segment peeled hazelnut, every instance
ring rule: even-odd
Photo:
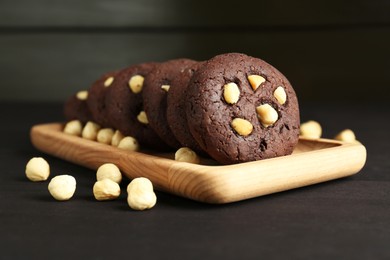
[[[114,130],[110,128],[99,129],[97,136],[97,141],[101,143],[107,144],[111,144],[112,138],[114,134]]]
[[[141,111],[137,116],[137,120],[143,124],[147,124],[149,123],[148,120],[146,113],[143,111]]]
[[[119,184],[120,183],[122,179],[122,175],[119,169],[115,164],[111,163],[105,163],[98,168],[96,173],[96,177],[98,181],[105,179],[109,179]]]
[[[94,184],[93,188],[93,192],[95,199],[99,201],[108,200],[112,200],[118,198],[121,192],[119,184],[109,179],[104,179],[99,181],[98,181]]]
[[[78,91],[76,95],[77,99],[82,100],[86,100],[88,97],[88,91]]]
[[[104,83],[105,88],[106,87],[109,87],[113,82],[114,81],[114,77],[110,77],[106,79]]]
[[[300,129],[300,135],[307,138],[311,138],[313,139],[320,138],[322,134],[322,130],[321,126],[318,122],[311,120],[301,124]]]
[[[279,86],[274,92],[273,94],[276,99],[277,99],[278,103],[282,105],[286,102],[287,98],[286,92],[285,91],[283,87],[281,86]]]
[[[31,159],[30,159],[26,166],[25,173],[27,178],[30,180],[35,182],[40,181],[46,181],[50,174],[50,169],[49,165],[46,160],[41,157],[35,157]]]
[[[185,147],[181,147],[183,148],[178,149],[175,154],[175,160],[178,161],[183,162],[194,163],[196,164],[200,163],[200,159],[199,158],[195,152],[189,148]]]
[[[239,99],[240,95],[240,91],[237,85],[237,84],[232,82],[224,85],[224,91],[223,93],[225,101],[229,104],[235,104]]]
[[[93,122],[89,121],[84,127],[82,131],[82,137],[86,139],[92,140],[96,140],[98,131],[100,130],[100,126],[97,124]]]
[[[139,178],[135,178],[128,184],[127,189],[128,194],[132,188],[136,187],[143,190],[144,191],[153,191],[153,185],[151,181],[147,178],[143,177],[137,177]]]
[[[346,129],[340,132],[340,133],[336,135],[334,139],[345,142],[349,143],[353,143],[356,142],[356,137],[353,131],[349,129]]]
[[[144,79],[144,77],[140,75],[134,75],[136,76],[132,76],[129,81],[128,84],[133,93],[135,93],[136,94],[141,92],[142,90]]]
[[[63,132],[67,134],[78,136],[81,136],[82,131],[83,127],[81,121],[77,120],[73,120],[68,122],[67,122],[64,128]]]
[[[263,77],[259,75],[249,75],[248,78],[250,84],[253,90],[256,90],[260,85],[266,81],[267,80]]]
[[[169,91],[170,87],[170,85],[162,85],[161,88],[162,89],[167,92]]]
[[[139,150],[139,146],[138,142],[135,138],[128,136],[126,137],[125,137],[119,142],[118,147],[118,148],[130,151],[137,151]]]
[[[50,193],[56,200],[63,201],[68,200],[74,195],[76,188],[76,182],[75,178],[69,175],[60,175],[55,177],[49,182],[48,189]]]
[[[243,136],[247,136],[252,133],[253,129],[253,125],[248,121],[244,119],[240,118],[234,118],[231,123],[232,128],[240,135]]]
[[[117,129],[112,137],[111,144],[113,146],[118,146],[120,142],[124,137],[124,135],[118,130]]]
[[[143,210],[152,208],[156,203],[157,199],[155,194],[153,190],[153,186],[149,179],[142,177],[138,178],[136,178],[131,181],[127,188],[128,196],[127,200],[130,207],[135,210]]]
[[[278,119],[278,115],[277,111],[270,105],[268,104],[264,104],[257,107],[256,106],[256,111],[260,120],[261,124],[265,127],[268,127],[274,124]]]

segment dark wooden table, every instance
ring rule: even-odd
[[[61,104],[15,103],[0,103],[1,138],[0,153],[1,158],[0,187],[0,259],[48,259],[71,258],[82,259],[143,259],[147,258],[170,259],[390,259],[390,144],[389,140],[390,120],[390,109],[387,105],[361,104],[349,104],[305,105],[301,107],[303,121],[310,119],[318,120],[323,125],[325,137],[333,137],[338,131],[348,128],[353,129],[361,142],[366,146],[368,153],[366,165],[359,174],[343,179],[226,205],[207,205],[159,192],[157,205],[152,210],[141,212],[131,211],[126,202],[125,188],[129,180],[122,182],[122,196],[116,201],[96,202],[91,191],[95,180],[95,172],[41,153],[33,148],[29,140],[29,130],[33,124],[63,121]],[[77,189],[73,198],[66,202],[55,202],[47,191],[48,182],[34,183],[27,180],[24,173],[26,163],[32,156],[44,156],[50,164],[52,176],[71,173],[77,180]]]

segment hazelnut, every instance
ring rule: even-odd
[[[322,134],[322,130],[321,126],[318,122],[311,120],[300,125],[300,135],[307,138],[311,138],[313,139],[320,138]]]
[[[243,136],[247,136],[252,133],[253,129],[253,125],[247,120],[240,118],[234,118],[231,123],[232,128],[240,135]]]
[[[130,151],[137,151],[139,150],[139,146],[138,142],[135,138],[128,136],[126,137],[125,137],[119,142],[118,147],[118,148]]]
[[[251,86],[254,91],[263,83],[267,80],[263,77],[259,75],[250,75],[247,77]]]
[[[93,187],[93,192],[95,199],[99,201],[108,200],[112,200],[118,198],[121,192],[119,184],[109,179],[105,179],[95,182],[95,183]]]
[[[162,84],[161,89],[167,92],[169,91],[170,87],[170,85],[163,85]]]
[[[81,121],[77,120],[74,120],[67,122],[63,130],[64,133],[77,136],[81,136],[82,131],[83,127]]]
[[[63,201],[68,200],[74,195],[76,188],[76,181],[74,177],[69,175],[60,175],[55,177],[49,182],[48,189],[50,193],[56,200]]]
[[[143,210],[152,208],[156,203],[157,199],[155,194],[153,190],[153,186],[149,179],[142,177],[138,178],[136,178],[131,181],[127,188],[128,196],[127,200],[130,207],[135,210]]]
[[[112,137],[111,144],[113,146],[118,146],[120,141],[124,138],[123,134],[118,130],[117,129]]]
[[[237,85],[237,84],[232,82],[224,85],[224,90],[223,94],[225,101],[229,104],[235,104],[239,99],[240,95],[240,91]]]
[[[114,130],[110,128],[99,129],[97,136],[97,141],[101,143],[107,144],[111,144],[112,138],[114,134]]]
[[[93,122],[89,121],[84,127],[82,131],[82,137],[86,139],[92,140],[96,140],[98,131],[100,130],[100,126],[97,124]]]
[[[281,86],[279,86],[274,92],[273,94],[276,99],[278,102],[278,103],[282,105],[285,104],[286,100],[287,100],[287,96],[285,91],[283,87]]]
[[[349,143],[353,143],[356,142],[356,137],[353,131],[349,129],[346,129],[340,132],[340,133],[336,135],[334,139],[345,142]]]
[[[137,115],[137,119],[140,123],[144,124],[148,124],[149,123],[148,120],[147,116],[145,112],[146,111],[142,111]]]
[[[50,174],[50,167],[46,160],[41,157],[35,157],[31,159],[30,159],[26,165],[25,171],[26,177],[30,180],[35,182],[40,181],[46,181]]]
[[[88,97],[88,91],[78,91],[76,95],[77,99],[82,100],[86,100]]]
[[[183,162],[194,163],[196,164],[200,163],[200,159],[199,158],[195,152],[189,148],[185,147],[181,147],[183,148],[178,149],[175,154],[175,160],[178,161]]]
[[[114,77],[110,77],[108,78],[104,81],[104,85],[105,87],[109,87],[113,82],[114,81]]]
[[[132,92],[136,94],[141,92],[142,90],[144,79],[144,77],[140,75],[136,75],[131,77],[128,83],[128,85],[130,88]]]
[[[153,190],[153,185],[151,181],[147,178],[143,177],[137,177],[139,178],[135,178],[128,184],[127,189],[128,194],[132,188],[137,187],[145,191],[149,191]]]
[[[120,183],[122,179],[122,175],[119,169],[115,164],[111,163],[105,163],[98,168],[96,173],[96,177],[98,181],[105,179],[109,179],[119,184]]]
[[[278,115],[277,111],[270,105],[268,104],[264,104],[257,107],[256,106],[256,111],[260,120],[261,124],[265,127],[268,127],[274,124],[278,119]]]

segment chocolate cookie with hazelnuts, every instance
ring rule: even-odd
[[[291,154],[298,141],[300,120],[298,101],[293,88],[285,76],[271,65],[260,59],[237,53],[229,53],[217,56],[207,61],[194,73],[187,89],[186,104],[186,117],[190,132],[201,148],[217,161],[222,164],[231,164],[258,160]]]

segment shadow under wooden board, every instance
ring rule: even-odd
[[[87,140],[77,136],[67,135],[62,132],[63,124],[59,123],[51,123],[34,126],[31,130],[31,141],[37,149],[70,162],[96,170],[101,165],[108,162],[116,164],[127,178],[145,177],[149,178],[157,190],[166,192],[201,202],[220,204],[233,202],[310,185],[352,175],[360,171],[366,162],[366,149],[361,143],[347,143],[326,139],[310,139],[300,138],[299,142],[292,155],[252,162],[243,163],[232,165],[219,165],[211,160],[202,159],[201,164],[193,164],[175,161],[174,154],[156,154],[126,151],[109,145]]]

